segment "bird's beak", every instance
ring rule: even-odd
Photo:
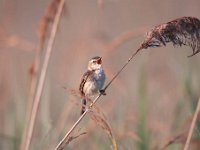
[[[101,57],[97,60],[97,64],[102,64],[102,57]]]

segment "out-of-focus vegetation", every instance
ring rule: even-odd
[[[70,91],[73,89],[77,90],[79,85],[81,75],[86,70],[87,62],[91,57],[98,55],[103,56],[103,62],[107,77],[108,82],[130,55],[139,45],[143,40],[144,33],[154,26],[161,23],[183,16],[192,16],[200,18],[200,3],[198,0],[190,1],[162,1],[155,0],[151,1],[139,0],[88,0],[84,1],[78,0],[67,0],[64,13],[60,22],[52,55],[50,61],[44,88],[31,144],[31,149],[54,149],[57,143],[76,120],[79,116],[80,112],[79,98]],[[198,54],[191,58],[185,57],[190,54],[189,47],[174,48],[169,45],[166,47],[143,50],[129,65],[108,89],[107,93],[97,105],[104,113],[111,127],[117,142],[119,150],[130,150],[135,149],[139,150],[156,149],[162,149],[170,140],[174,141],[165,149],[174,150],[182,149],[191,120],[196,107],[199,95],[200,85],[199,71],[200,63]],[[33,75],[32,69],[36,53],[35,49],[38,42],[37,32],[39,23],[47,8],[49,1],[23,1],[0,0],[0,97],[0,149],[13,150],[19,149],[25,124],[30,90],[30,85]],[[81,124],[76,134],[83,132],[88,133],[72,141],[66,149],[91,149],[96,150],[109,149],[112,144],[108,137],[94,121],[87,117]],[[191,144],[191,150],[198,150],[200,146],[200,125],[198,120],[193,138]],[[44,50],[42,50],[39,59],[43,60]],[[173,138],[180,134],[179,138]]]

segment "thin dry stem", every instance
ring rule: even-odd
[[[64,4],[64,0],[60,0],[60,1],[57,13],[56,12],[55,20],[54,20],[51,32],[49,41],[48,42],[47,48],[44,59],[44,63],[42,64],[41,75],[40,75],[38,84],[36,94],[34,101],[33,106],[31,113],[30,121],[28,126],[27,137],[25,143],[25,145],[24,150],[28,150],[30,146],[30,144],[32,137],[34,127],[35,123],[36,116],[38,111],[39,104],[42,92],[45,80],[47,70],[49,62],[49,61],[51,54],[54,42],[56,33],[57,32],[58,24],[60,19]]]
[[[93,103],[90,104],[89,108],[85,110],[85,111],[73,125],[63,138],[58,144],[55,149],[56,150],[62,150],[65,146],[67,143],[69,136],[78,125],[89,111],[101,96],[103,94],[99,94],[93,102]]]
[[[65,135],[63,138],[58,144],[55,149],[56,150],[62,150],[66,144],[66,142],[69,137],[69,136],[78,125],[82,120],[85,116],[90,110],[99,99],[102,95],[103,94],[99,94],[95,99],[90,105],[88,109],[86,109],[86,110],[73,125],[70,129]],[[136,52],[134,52],[124,65],[122,67],[115,75],[105,87],[104,90],[106,90],[117,77],[129,63],[140,50],[139,48]]]
[[[196,121],[198,116],[198,114],[200,111],[200,98],[199,98],[197,107],[195,111],[195,114],[194,114],[192,122],[190,128],[187,138],[184,148],[184,150],[188,150],[189,148],[189,146],[192,136],[195,126]]]
[[[132,54],[130,58],[126,61],[122,67],[115,75],[105,87],[104,90],[105,91],[125,68],[135,56],[136,56],[138,52],[149,47],[152,47],[166,45],[165,43],[171,42],[175,45],[186,45],[190,46],[193,50],[193,55],[198,54],[196,53],[200,52],[199,47],[199,31],[200,21],[196,18],[188,17],[184,17],[173,21],[157,26],[151,31],[149,33],[144,41],[141,45],[137,50],[137,51]],[[65,147],[67,139],[69,138],[69,136],[78,125],[93,106],[98,100],[101,96],[101,93],[93,102],[90,106],[79,118],[70,129],[56,147],[55,150],[61,150]],[[189,31],[184,27],[186,26],[190,26],[191,28]]]

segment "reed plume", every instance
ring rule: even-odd
[[[172,42],[173,45],[176,46],[180,46],[184,45],[189,46],[192,48],[193,52],[189,57],[193,56],[198,53],[200,52],[200,20],[194,17],[183,17],[174,20],[154,27],[151,31],[147,32],[144,42],[141,45],[141,49],[146,49],[150,47],[157,47],[166,46],[166,44]]]

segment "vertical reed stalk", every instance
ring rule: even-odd
[[[21,145],[20,149],[23,150],[25,149],[25,143],[27,136],[26,138],[27,134],[27,130],[29,126],[30,121],[30,117],[33,104],[34,96],[36,89],[38,79],[37,76],[39,68],[40,62],[40,52],[42,48],[40,43],[39,43],[37,48],[36,49],[36,54],[34,62],[33,72],[31,81],[30,85],[30,89],[27,107],[25,120],[25,124],[24,131],[22,137]]]
[[[52,50],[55,39],[55,36],[57,31],[58,25],[62,12],[64,5],[64,0],[60,0],[59,6],[53,23],[52,28],[50,35],[50,37],[48,43],[46,52],[44,57],[44,61],[42,65],[41,74],[39,78],[38,87],[37,85],[36,94],[34,100],[32,109],[31,114],[30,121],[28,125],[26,139],[25,138],[24,150],[29,150],[30,145],[33,133],[35,122],[39,106],[40,100],[44,85],[46,74]]]
[[[189,146],[192,136],[195,126],[196,121],[198,116],[198,114],[200,110],[200,98],[199,98],[197,107],[194,114],[190,128],[187,138],[184,148],[184,150],[188,150],[189,148]]]

